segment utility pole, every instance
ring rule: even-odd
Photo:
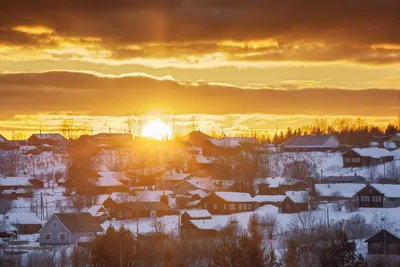
[[[40,199],[41,213],[41,219],[43,222],[44,218],[44,211],[43,207],[44,209],[43,204],[43,194],[41,191],[40,195]]]
[[[327,208],[327,222],[328,232],[330,230],[330,226],[329,215],[329,205]]]

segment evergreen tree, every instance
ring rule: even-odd
[[[366,267],[368,266],[367,263],[364,258],[362,254],[359,253],[357,256],[354,266],[355,267]]]
[[[267,250],[266,261],[266,267],[280,267],[281,265],[280,266],[279,260],[275,252],[275,249],[274,249],[271,244],[270,246]]]

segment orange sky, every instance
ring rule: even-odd
[[[63,1],[19,1],[5,0],[0,11],[0,125],[0,133],[14,129],[33,130],[38,124],[51,125],[64,114],[74,114],[81,121],[87,115],[94,124],[102,125],[106,116],[115,129],[122,129],[120,118],[138,110],[167,112],[189,117],[193,114],[206,114],[224,117],[231,125],[223,123],[225,128],[237,128],[237,122],[228,120],[230,114],[247,114],[243,119],[258,113],[265,123],[242,119],[242,127],[273,129],[278,125],[283,128],[293,124],[293,118],[308,118],[297,122],[310,122],[314,117],[362,116],[373,122],[387,122],[393,120],[400,111],[400,1],[390,0],[373,1],[287,0],[278,1],[200,0],[177,0],[169,1],[151,0],[81,1],[77,0]],[[29,123],[20,120],[21,116],[30,118]],[[46,122],[35,114],[45,114]],[[218,125],[211,126],[206,123],[204,127],[222,127]]]

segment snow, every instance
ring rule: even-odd
[[[189,210],[185,212],[191,217],[189,218],[193,219],[200,218],[211,217],[211,214],[207,211],[209,210]]]
[[[95,182],[96,186],[102,187],[115,186],[119,186],[124,185],[116,179],[110,176],[107,176],[103,177],[97,178]]]
[[[25,224],[42,224],[42,222],[39,218],[38,219],[34,213],[7,213],[6,216],[7,217],[9,222],[14,225]]]
[[[169,196],[169,195],[173,195],[173,191],[169,190],[157,190],[153,191],[137,191],[136,193],[139,197],[140,201],[147,202],[160,202],[162,196],[164,195]]]
[[[307,191],[287,191],[286,194],[286,196],[290,198],[294,203],[307,203],[308,201],[308,195],[309,195]]]
[[[370,147],[368,148],[353,148],[352,150],[359,155],[363,157],[369,157],[378,159],[384,157],[390,157],[395,155],[386,149],[374,147]]]
[[[257,195],[253,198],[255,202],[262,203],[268,202],[275,203],[277,203],[282,202],[286,197],[287,196],[279,195]]]
[[[400,198],[400,185],[396,184],[369,184],[372,186],[380,192],[383,193],[386,198]]]
[[[387,141],[383,143],[383,146],[387,149],[388,149],[392,150],[397,148],[397,147],[395,143],[390,141]]]
[[[254,200],[251,196],[251,195],[247,193],[231,192],[215,192],[215,195],[229,202],[254,202]]]
[[[196,162],[200,164],[213,164],[215,160],[213,157],[205,157],[201,155],[199,155],[195,157]]]
[[[1,192],[2,195],[9,195],[13,193],[16,193],[16,191],[12,189],[8,189]]]
[[[200,189],[198,189],[196,190],[188,191],[186,194],[193,196],[194,195],[199,195],[200,198],[203,198],[207,196],[209,194],[204,191]]]
[[[214,146],[228,148],[233,148],[240,147],[240,144],[233,138],[224,138],[220,139],[210,138],[212,139],[208,139]]]
[[[101,171],[103,172],[98,172],[102,179],[103,178],[107,180],[111,180],[110,181],[114,179],[115,180],[121,181],[122,180],[131,180],[125,176],[121,173],[120,172],[104,171],[105,172]]]
[[[256,183],[263,184],[269,184],[268,188],[277,188],[282,184],[289,185],[295,183],[291,180],[283,177],[270,177],[262,179],[261,179]]]
[[[342,196],[348,198],[352,198],[355,194],[363,188],[366,186],[364,184],[346,183],[335,183],[333,184],[315,184],[315,189],[319,196],[334,196],[335,193],[339,192],[341,197]]]
[[[184,181],[187,182],[194,186],[198,189],[204,190],[208,191],[216,189],[212,181],[208,178],[192,178]]]
[[[35,134],[31,135],[34,136],[39,139],[43,139],[56,140],[65,140],[67,139],[60,134],[58,133],[49,133],[47,134]]]
[[[206,219],[208,220],[190,220],[189,222],[195,226],[197,228],[203,230],[216,230],[216,227],[218,230],[219,226],[218,228],[219,225],[216,226],[216,220],[210,219]]]
[[[14,227],[9,220],[6,219],[5,221],[3,218],[3,216],[1,216],[0,221],[0,233],[3,232],[7,232],[5,233],[12,232],[16,232],[18,231],[17,228]]]
[[[0,187],[2,186],[7,187],[16,186],[33,187],[33,186],[26,178],[20,177],[8,177],[4,178],[0,178]]]
[[[172,173],[174,174],[163,175],[160,179],[160,180],[169,181],[181,181],[191,176],[190,175],[189,173]]]
[[[101,214],[102,213],[106,213],[108,216],[107,212],[101,211],[100,213],[99,210],[103,209],[105,210],[103,206],[101,205],[92,205],[92,206],[88,208],[85,212],[87,212],[91,214],[92,216],[96,216]]]

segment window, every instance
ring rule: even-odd
[[[217,210],[218,208],[218,204],[214,204],[214,209]]]
[[[112,209],[112,213],[116,213],[116,207],[113,207]]]
[[[245,203],[243,206],[244,210],[247,210],[247,205]]]
[[[121,218],[123,217],[123,212],[118,212],[118,217]]]
[[[289,210],[291,206],[289,205],[291,204],[286,204],[285,207],[285,209]]]
[[[251,210],[252,208],[252,204],[248,204],[248,210]]]
[[[352,162],[357,163],[361,162],[360,158],[352,158]]]
[[[66,234],[64,233],[60,233],[59,236],[59,240],[65,240],[66,238]]]
[[[44,238],[46,240],[50,240],[51,238],[51,233],[45,233]]]
[[[53,222],[53,228],[56,228],[57,226],[57,222]]]
[[[350,162],[350,158],[345,158],[345,162],[348,163]]]
[[[230,204],[229,207],[230,210],[235,210],[235,204]]]
[[[242,204],[239,204],[239,210],[242,210]],[[245,203],[244,205],[246,205]]]
[[[227,208],[227,205],[225,203],[224,205],[224,210],[228,209]]]
[[[207,203],[204,203],[204,209],[207,209]]]
[[[132,218],[132,212],[127,212],[127,216],[128,218]]]
[[[381,196],[372,196],[372,202],[381,202]]]
[[[370,200],[370,196],[361,196],[361,202],[369,202]]]

